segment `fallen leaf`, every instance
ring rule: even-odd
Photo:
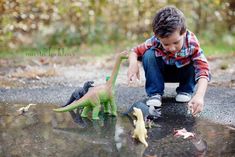
[[[195,136],[194,133],[189,132],[184,128],[182,129],[174,130],[174,136],[177,137],[183,136],[184,139],[186,139],[190,137],[194,137]]]

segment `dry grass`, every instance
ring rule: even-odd
[[[14,78],[19,78],[36,79],[40,79],[42,77],[50,77],[58,75],[56,71],[55,67],[35,67],[27,66],[25,69],[19,68],[15,71],[17,72],[12,73],[10,76]]]

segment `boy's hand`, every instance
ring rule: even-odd
[[[138,83],[138,82],[140,79],[139,69],[138,64],[136,65],[130,65],[128,71],[128,85],[134,85],[134,84]]]
[[[204,98],[206,90],[208,84],[208,80],[205,78],[203,77],[198,80],[198,88],[195,95],[194,96],[189,102],[188,105],[189,109],[192,111],[192,115],[195,116],[203,110],[204,104]]]
[[[131,52],[129,56],[129,62],[128,75],[127,73],[128,77],[128,85],[133,85],[137,83],[140,78],[139,68],[137,59],[137,55],[133,52]]]
[[[190,111],[191,110],[193,116],[195,116],[203,110],[204,102],[203,97],[198,95],[196,95],[189,101],[188,106]]]

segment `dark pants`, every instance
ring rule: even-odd
[[[179,68],[178,68],[174,65],[168,65],[163,61],[162,57],[156,57],[155,54],[154,50],[156,49],[152,48],[148,50],[147,50],[143,56],[142,59],[143,67],[145,72],[146,82],[145,87],[147,95],[150,96],[157,94],[163,95],[164,91],[164,83],[167,82],[179,82],[179,87],[177,87],[176,91],[177,93],[182,92],[193,94],[196,83],[195,78],[195,72],[193,64],[191,63],[183,67]]]

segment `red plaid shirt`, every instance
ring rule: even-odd
[[[209,82],[210,78],[209,67],[208,62],[204,54],[202,49],[201,49],[198,41],[196,37],[193,33],[188,30],[187,29],[186,35],[182,49],[174,54],[171,53],[166,51],[161,44],[159,39],[155,36],[153,36],[145,41],[145,42],[137,46],[132,49],[139,57],[143,55],[146,51],[147,50],[152,47],[156,48],[156,49],[155,53],[156,57],[162,57],[162,58],[166,64],[171,65],[175,65],[179,68],[189,64],[189,63],[193,62],[193,64],[195,68],[195,80],[197,81],[199,78],[204,77],[208,79]]]

